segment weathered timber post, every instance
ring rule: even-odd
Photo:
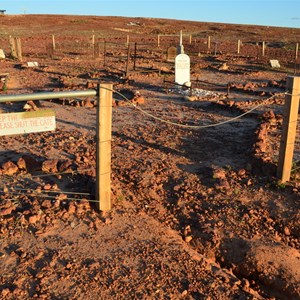
[[[103,49],[103,66],[106,66],[106,40],[104,40]]]
[[[11,52],[11,56],[14,58],[17,58],[18,57],[17,53],[17,49],[16,45],[15,40],[12,36],[9,36],[9,40]]]
[[[157,40],[157,47],[160,47],[160,35],[158,33]]]
[[[52,45],[54,51],[56,48],[55,37],[56,36],[52,35]]]
[[[241,42],[242,41],[238,40],[237,51],[238,56],[240,53]]]
[[[130,40],[129,35],[127,35],[126,41],[126,45],[128,48],[129,42],[129,38]]]
[[[211,38],[209,35],[207,41],[207,47],[209,51],[211,47]]]
[[[127,54],[126,68],[125,73],[125,77],[127,77],[129,73],[129,68],[130,54],[130,45],[128,45]]]
[[[135,41],[134,48],[134,60],[133,69],[135,72],[136,68],[136,64],[137,52],[137,44]]]
[[[95,48],[95,36],[93,33],[92,38],[92,48],[94,59],[96,57]]]
[[[296,61],[298,57],[298,55],[299,45],[300,44],[296,43],[295,57]]]
[[[190,34],[189,37],[189,44],[192,44],[192,34]]]
[[[262,43],[262,56],[265,56],[265,51],[266,45],[264,40]]]
[[[298,117],[300,93],[300,77],[289,76],[287,79],[287,93],[285,98],[285,102],[283,124],[281,140],[279,154],[279,158],[277,171],[277,175],[280,179],[282,183],[289,181],[291,173],[292,165],[292,161],[293,157],[296,134],[297,123]]]
[[[96,139],[97,143],[96,148],[96,200],[98,200],[99,210],[102,211],[107,211],[111,209],[111,147],[112,125],[112,84],[98,84],[98,100],[96,122],[97,122],[96,135]]]
[[[17,51],[18,60],[21,61],[23,60],[22,52],[22,48],[21,39],[19,38],[14,38],[16,39]]]

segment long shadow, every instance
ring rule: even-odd
[[[58,119],[57,117],[56,121],[67,125],[71,125],[75,127],[76,128],[81,129],[83,128],[89,130],[95,130],[95,127],[92,127],[88,126],[73,122],[64,120],[62,119]]]

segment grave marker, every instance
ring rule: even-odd
[[[167,50],[167,61],[170,62],[175,62],[175,59],[177,55],[177,48],[173,46],[171,48],[170,46]]]
[[[5,54],[3,49],[0,49],[0,59],[5,59]]]
[[[38,65],[39,67],[38,62],[27,62],[27,67],[38,67]]]
[[[270,60],[270,64],[272,68],[280,68],[280,65],[278,60]]]
[[[190,59],[188,55],[184,54],[180,54],[176,56],[175,61],[175,83],[183,85],[184,84],[188,82],[190,82]]]

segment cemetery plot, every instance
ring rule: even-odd
[[[1,95],[45,91],[65,91],[95,89],[98,82],[112,83],[114,88],[112,104],[111,191],[112,209],[107,213],[99,212],[95,203],[96,161],[96,142],[95,132],[97,101],[95,97],[41,101],[34,113],[45,109],[55,111],[56,127],[54,131],[0,136],[0,266],[1,272],[0,299],[114,299],[118,298],[135,299],[274,299],[297,299],[299,292],[299,173],[297,160],[299,156],[299,132],[298,127],[291,180],[283,185],[276,176],[283,116],[287,75],[297,74],[298,59],[295,66],[287,68],[290,58],[268,57],[268,48],[272,46],[266,42],[265,56],[262,55],[262,41],[275,41],[281,35],[295,46],[299,30],[219,25],[150,19],[60,16],[60,25],[52,16],[21,15],[2,19],[0,45],[9,56],[0,61],[1,72],[9,74],[7,90],[1,90]],[[184,27],[185,32],[193,33],[191,45],[188,35],[183,35],[184,50],[189,59],[180,64],[167,60],[167,49],[178,45],[178,34]],[[96,57],[66,44],[66,50],[59,49],[59,44],[66,41],[76,44],[75,38],[84,43],[90,43],[93,35],[101,50]],[[7,36],[17,34],[21,37],[23,62],[11,57]],[[23,113],[25,103],[5,103],[0,106],[1,114]],[[52,44],[52,34],[58,47],[58,55],[47,55],[45,45]],[[175,88],[175,76],[183,81],[189,79],[192,87]],[[281,68],[271,68],[269,59],[278,59]],[[38,66],[24,68],[19,65],[38,61]],[[161,39],[158,47],[157,34],[175,34]],[[134,46],[137,42],[136,69],[134,73]],[[161,69],[161,73],[140,71],[147,68],[151,70]],[[238,55],[238,40],[242,41]],[[214,42],[220,42],[215,52]],[[108,45],[104,52],[104,39]],[[288,49],[279,48],[282,54]],[[163,88],[168,81],[168,89]]]

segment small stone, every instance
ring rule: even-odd
[[[53,173],[58,172],[57,166],[58,164],[58,160],[54,159],[50,160],[47,160],[42,163],[42,171],[47,172]]]
[[[288,236],[292,235],[291,234],[290,230],[286,225],[284,228],[284,234]]]
[[[12,207],[7,207],[9,208],[4,208],[0,210],[0,216],[6,216],[12,213],[12,211],[16,208]]]
[[[44,200],[41,205],[41,207],[45,208],[49,208],[53,205],[52,204],[50,200]]]
[[[189,243],[190,241],[191,243],[192,238],[193,240],[192,236],[186,236],[185,238],[185,242]]]
[[[37,215],[33,215],[29,217],[28,222],[31,224],[36,224],[40,217]]]
[[[139,96],[135,98],[134,101],[136,104],[141,105],[145,103],[145,101],[144,97],[140,96]]]
[[[7,162],[6,162],[2,165],[3,173],[3,174],[11,176],[12,175],[16,174],[19,170],[18,166],[13,163],[14,162],[9,161]]]
[[[74,214],[76,211],[76,206],[71,202],[69,205],[68,210],[69,214]]]
[[[52,186],[50,185],[52,184],[45,184],[43,187],[44,190],[50,190]]]
[[[182,295],[183,297],[187,295],[189,293],[187,292],[189,291],[185,290],[181,293],[181,297]]]
[[[6,295],[10,294],[10,290],[8,288],[4,288],[6,289],[3,289],[1,293],[3,297],[8,296]]]
[[[26,170],[26,160],[25,162],[24,158],[20,157],[17,162],[17,165],[20,170]]]

